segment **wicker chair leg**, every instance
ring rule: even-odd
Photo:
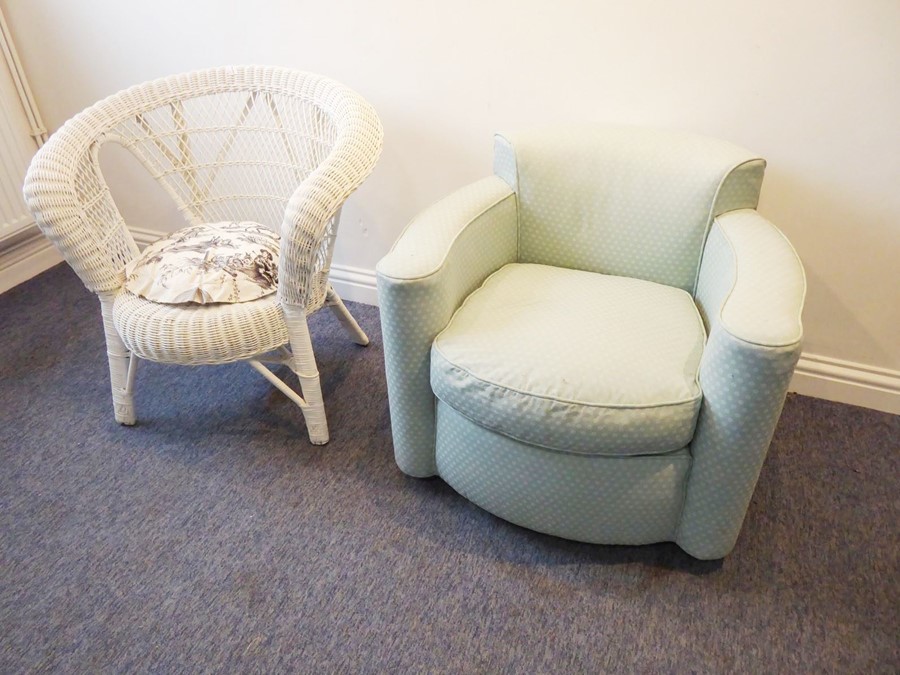
[[[113,297],[101,297],[101,308],[106,339],[112,396],[116,421],[124,425],[134,425],[136,421],[136,416],[133,397],[133,386],[138,358],[131,354],[121,339],[113,324],[112,317]]]
[[[369,338],[359,325],[346,307],[338,294],[333,288],[329,286],[326,298],[326,303],[340,322],[346,331],[349,337],[357,344],[364,346],[369,345]]]
[[[302,410],[307,426],[310,442],[315,445],[322,445],[328,442],[329,434],[318,372],[307,322],[305,308],[283,305],[293,357],[291,367],[299,379],[304,400],[308,404]]]

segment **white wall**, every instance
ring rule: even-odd
[[[770,161],[760,211],[785,230],[804,260],[809,280],[805,325],[807,353],[888,370],[891,378],[900,367],[900,297],[897,268],[900,257],[900,3],[895,0],[700,0],[564,1],[516,0],[396,1],[160,0],[138,3],[107,0],[1,0],[46,122],[52,128],[98,98],[146,79],[205,66],[244,62],[281,64],[330,75],[358,90],[377,107],[386,129],[385,150],[375,174],[347,206],[335,262],[370,270],[413,214],[455,188],[490,173],[491,133],[500,129],[570,121],[611,121],[681,128],[729,139],[765,156]],[[139,226],[159,229],[141,189],[121,197],[124,212]]]

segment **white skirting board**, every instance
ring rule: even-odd
[[[62,261],[62,257],[48,240],[39,233],[35,234],[11,247],[0,252],[0,294],[43,272]]]
[[[332,285],[341,297],[346,300],[378,306],[378,299],[376,285],[376,276],[374,271],[360,268],[336,264],[332,264],[329,278]]]
[[[142,228],[130,227],[131,233],[137,245],[142,249],[149,244],[154,242],[167,234],[166,232]]]
[[[797,366],[789,389],[800,394],[869,408],[900,415],[900,371],[875,367],[855,362],[841,360],[814,354],[803,353]]]
[[[900,371],[891,370],[804,352],[800,359],[789,389],[800,394],[878,410],[900,415]],[[43,236],[29,240],[7,251],[0,253],[0,293],[42,272],[61,261],[61,257]],[[378,305],[375,270],[337,264],[333,264],[330,276],[332,285],[345,300],[372,305]],[[132,233],[141,248],[162,236],[160,232],[133,228]]]

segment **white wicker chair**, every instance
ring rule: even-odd
[[[25,181],[25,196],[38,224],[88,288],[99,296],[107,344],[115,417],[121,424],[134,424],[133,384],[138,357],[158,362],[187,365],[216,364],[245,360],[302,408],[312,444],[325,444],[329,437],[317,370],[306,316],[329,305],[354,341],[364,346],[369,341],[327,281],[341,205],[370,173],[381,150],[382,130],[374,109],[352,90],[321,76],[272,67],[227,67],[178,75],[131,87],[88,108],[61,127],[34,158]],[[99,150],[109,140],[129,149],[162,185],[191,224],[220,221],[257,221],[281,233],[278,293],[235,304],[167,305],[150,302],[123,289],[125,264],[139,252],[100,172]],[[262,363],[286,363],[300,379],[302,398]]]

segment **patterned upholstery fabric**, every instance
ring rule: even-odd
[[[125,288],[133,294],[155,302],[170,304],[196,303],[200,304],[245,302],[275,293],[278,285],[277,264],[279,256],[279,234],[256,222],[220,222],[188,226],[148,246],[141,255],[131,260],[125,267]]]
[[[458,192],[418,216],[377,269],[396,462],[410,476],[439,475],[462,494],[498,516],[536,530],[582,541],[629,544],[672,540],[697,558],[719,558],[729,553],[736,541],[799,354],[805,282],[801,265],[787,240],[755,210],[765,162],[729,144],[686,136],[616,129],[558,138],[497,137],[494,169],[500,178],[488,178]],[[514,412],[498,420],[496,400],[470,388],[445,387],[451,373],[439,361],[455,331],[479,344],[482,329],[515,323],[517,307],[490,307],[470,317],[481,291],[452,319],[469,296],[493,273],[516,261],[650,280],[691,292],[709,337],[699,362],[700,409],[691,443],[667,453],[624,456],[578,453],[579,436],[553,420],[555,411],[520,413],[514,437],[491,428],[513,428]],[[589,297],[533,326],[536,342],[564,323],[567,332],[594,335],[596,318],[590,308],[605,304],[604,311],[621,312],[605,287]],[[589,373],[598,367],[594,345],[569,346],[560,372],[580,358]],[[545,299],[531,287],[531,293],[514,294],[519,307]],[[649,358],[647,346],[636,343],[630,362]],[[597,437],[608,437],[607,420],[598,421]],[[521,370],[553,367],[534,359]],[[550,294],[562,307],[569,297]],[[431,377],[439,394],[452,405],[434,397]],[[434,352],[432,343],[450,325]],[[471,356],[463,349],[453,359]]]
[[[519,260],[655,281],[692,292],[706,232],[718,208],[756,207],[764,162],[751,153],[727,142],[680,133],[623,127],[527,133],[497,136],[495,144],[495,170],[517,193],[519,200]]]
[[[377,281],[383,325],[387,381],[396,462],[409,475],[424,477],[436,475],[434,399],[429,380],[431,347],[434,339],[446,326],[454,312],[466,297],[479,286],[489,274],[516,259],[516,201],[509,187],[499,178],[489,177],[460,190],[428,209],[413,220],[391,251],[377,266]]]
[[[794,249],[779,230],[752,210],[739,210],[720,217],[716,220],[708,238],[696,297],[707,328],[720,321],[729,333],[755,345],[775,347],[795,344],[801,340],[802,328],[799,312],[806,290],[802,266]],[[742,265],[738,270],[738,251]]]
[[[563,452],[611,455],[633,455],[671,452],[690,443],[702,397],[697,379],[705,338],[702,322],[689,293],[646,281],[533,264],[509,264],[497,271],[469,296],[434,343],[431,360],[431,385],[438,398],[487,429],[531,444]]]
[[[530,529],[585,542],[615,544],[643,544],[673,539],[684,495],[685,480],[692,460],[686,448],[665,454],[618,458],[550,452],[493,432],[467,419],[439,400],[437,410],[437,466],[441,477],[462,495],[499,517]]]
[[[695,436],[690,446],[693,460],[685,504],[676,541],[691,554],[700,558],[717,558],[726,555],[735,544],[786,396],[791,376],[801,352],[802,327],[800,318],[806,287],[802,266],[789,241],[770,223],[752,210],[740,210],[718,217],[706,245],[696,299],[708,326],[709,338],[701,363],[701,386],[704,396]]]

